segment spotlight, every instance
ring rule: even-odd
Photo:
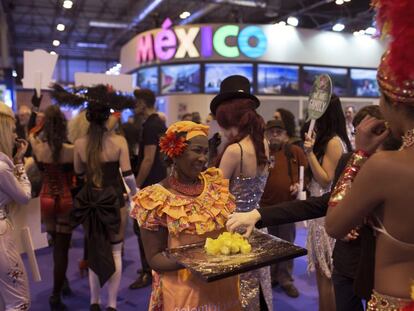
[[[65,29],[65,25],[63,24],[58,24],[56,27],[57,30],[60,31],[64,31]]]
[[[52,44],[54,45],[52,46],[56,46],[56,47],[60,45],[60,41],[58,40],[53,40]]]
[[[16,70],[12,70],[12,75],[13,77],[17,77],[18,76]]]
[[[51,56],[52,55],[56,55],[56,52],[54,51],[50,51]]]
[[[70,0],[65,0],[63,3],[63,7],[66,9],[71,9],[73,5],[73,2]]]
[[[341,5],[344,4],[344,0],[336,0],[335,2],[337,5]]]
[[[289,18],[288,16],[287,23],[288,24],[295,27],[298,26],[299,22],[299,21],[296,17],[290,16]]]
[[[186,11],[182,12],[179,16],[181,19],[185,19],[189,17],[191,14],[190,12]]]
[[[341,32],[343,29],[344,31],[345,25],[340,23],[336,23],[332,28],[333,31],[337,32]]]

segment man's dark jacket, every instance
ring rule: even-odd
[[[354,286],[355,292],[359,297],[369,300],[372,292],[374,279],[375,239],[371,228],[367,226],[363,226],[359,231],[359,238],[353,241],[348,242],[337,240],[333,252],[333,262],[336,271],[350,278],[354,279]],[[330,197],[330,192],[318,197],[311,197],[304,201],[297,200],[264,207],[258,210],[261,216],[261,220],[257,223],[256,227],[265,227],[306,220],[315,218],[324,217],[326,214]],[[339,161],[335,172],[334,185],[336,184],[352,154],[351,152],[343,155]]]

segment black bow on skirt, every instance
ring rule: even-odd
[[[74,208],[71,213],[71,220],[73,227],[82,224],[86,235],[88,251],[88,262],[89,268],[95,272],[99,279],[101,287],[106,283],[115,271],[115,265],[112,253],[112,246],[110,240],[110,233],[118,234],[120,227],[120,205],[118,197],[115,191],[112,187],[98,188],[94,188],[89,185],[85,185],[79,192],[75,198],[74,203]]]

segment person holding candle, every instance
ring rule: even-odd
[[[306,156],[301,148],[288,142],[289,138],[283,122],[280,120],[272,120],[267,122],[266,127],[265,136],[269,143],[271,166],[266,184],[260,203],[262,207],[273,205],[283,202],[294,200],[298,194],[299,186],[299,167],[306,167],[307,163]],[[299,293],[293,282],[292,272],[293,268],[293,258],[271,266],[272,284],[278,283],[287,295],[294,298],[298,297]],[[273,235],[293,243],[296,235],[296,230],[294,222],[282,225],[268,227],[268,232]]]

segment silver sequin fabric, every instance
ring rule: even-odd
[[[315,271],[315,266],[319,267],[326,277],[331,278],[333,266],[332,254],[335,243],[335,239],[331,238],[325,231],[325,217],[323,217],[307,221],[308,225],[308,232],[306,246],[308,253],[307,257],[308,259],[308,271]],[[319,197],[330,191],[332,186],[331,183],[328,187],[322,188],[313,177],[308,188],[311,197]],[[341,141],[343,150],[343,152],[346,152],[347,148],[344,142]]]
[[[272,292],[270,271],[270,267],[267,267],[245,273],[240,276],[240,290],[243,310],[254,311],[260,310],[259,287],[261,287],[269,310],[273,310],[272,298],[273,298]],[[259,208],[259,204],[267,179],[268,173],[254,177],[242,177],[242,176],[234,178],[230,181],[230,192],[235,196],[237,209],[238,212],[247,212]],[[267,229],[260,230],[267,233]]]

